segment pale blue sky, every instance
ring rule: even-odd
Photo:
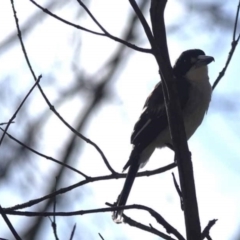
[[[239,158],[240,154],[239,123],[239,96],[240,92],[239,77],[240,46],[239,45],[227,72],[215,90],[208,113],[203,123],[194,136],[190,139],[189,144],[192,155],[202,228],[213,218],[220,219],[210,232],[213,239],[221,240],[232,239],[240,225],[240,194],[239,190],[240,174]],[[134,124],[140,113],[145,99],[159,79],[157,66],[153,57],[147,54],[135,52],[130,58],[126,56],[126,61],[118,72],[109,97],[110,101],[105,101],[101,108],[93,114],[84,134],[98,144],[106,155],[114,169],[120,171],[127,160],[131,149],[129,138]],[[79,57],[79,63],[74,63],[87,75],[93,75],[112,53],[116,48],[116,43],[109,39],[78,31],[49,17],[37,25],[32,33],[24,39],[29,56],[36,73],[43,75],[42,84],[51,101],[58,97],[58,90],[51,88],[52,81],[57,81],[62,88],[67,87],[73,78],[72,59],[75,54],[75,45],[81,44],[82,53]],[[209,73],[212,84],[225,62],[230,46],[232,32],[220,27],[210,30],[206,28],[205,17],[199,18],[194,15],[194,11],[184,12],[182,7],[173,1],[169,1],[166,13],[166,18],[168,22],[174,23],[175,19],[189,19],[184,23],[189,25],[181,35],[175,34],[169,35],[168,42],[172,64],[182,51],[191,48],[202,48],[206,54],[214,57],[216,61],[209,65]],[[173,185],[171,171],[157,176],[137,179],[130,196],[129,203],[145,204],[160,212],[171,224],[184,234],[184,224],[183,215],[179,206],[179,199]],[[85,235],[84,226],[91,226],[94,239],[100,239],[96,233],[100,232],[106,239],[158,239],[155,236],[130,227],[126,225],[115,225],[111,220],[110,212],[99,215],[86,215],[79,217],[78,227]],[[33,81],[25,62],[18,42],[14,47],[0,56],[0,71],[3,76],[10,76],[9,88],[17,88],[19,95],[23,91],[27,92]],[[130,10],[129,1],[119,1],[101,0],[91,4],[93,13],[106,29],[114,35],[120,36],[127,23],[125,17]],[[122,187],[123,180],[114,180],[90,184],[84,187],[87,194],[86,200],[79,204],[75,202],[68,211],[105,207],[105,202],[114,202]],[[69,130],[53,115],[48,122],[43,132],[38,133],[41,151],[56,158],[60,156],[62,147],[68,136]],[[101,175],[107,172],[99,154],[89,145],[85,144],[79,155],[79,163],[78,168],[92,176]],[[1,14],[0,19],[0,43],[5,40],[8,35],[16,30],[9,0],[0,3]],[[6,207],[35,198],[37,193],[31,192],[26,197],[0,185],[1,199],[0,205]],[[87,100],[87,95],[81,97],[81,100],[74,98],[57,110],[74,126],[76,113],[74,109],[83,107]],[[156,150],[144,170],[156,168],[172,162],[173,154],[168,150]],[[29,1],[25,0],[21,2],[15,0],[19,19],[21,24],[37,10]],[[45,184],[41,179],[52,179],[54,170],[54,164],[39,158],[38,166],[43,176],[35,181],[40,185]],[[37,89],[29,105],[33,117],[36,117],[47,107]],[[77,4],[73,0],[69,5],[54,12],[69,20],[76,21],[75,17]],[[157,224],[146,213],[131,211],[129,215],[147,224],[151,222],[157,228]],[[8,120],[15,110],[14,105],[4,108],[0,122]],[[72,226],[68,226],[64,217],[60,222],[59,235],[64,239],[65,232],[69,232]],[[44,235],[48,239],[53,239],[50,223],[46,221]],[[92,29],[97,29],[87,18],[80,20],[79,24]],[[235,16],[236,1],[232,1],[230,6],[222,6]],[[68,179],[67,185],[74,183],[81,179],[73,173]],[[10,236],[3,220],[0,218],[0,227],[9,235],[0,237]],[[141,29],[143,46],[150,46],[145,39],[144,33]],[[221,104],[227,103],[235,107],[232,111],[230,107],[223,108]],[[18,220],[11,218],[14,224],[21,224]],[[101,76],[92,80],[101,81]],[[11,126],[12,133],[17,129]],[[76,41],[79,35],[82,41]],[[235,106],[233,101],[238,101]]]

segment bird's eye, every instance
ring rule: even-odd
[[[192,58],[191,59],[191,63],[194,63],[198,60],[194,57]]]

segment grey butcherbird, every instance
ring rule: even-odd
[[[136,123],[131,138],[131,143],[133,146],[129,159],[123,169],[126,170],[129,166],[129,169],[122,191],[117,200],[116,206],[123,206],[125,205],[138,170],[145,165],[156,148],[161,148],[166,146],[173,149],[169,131],[168,123],[162,88],[162,82],[159,82],[146,101],[141,115],[139,119]],[[183,52],[177,60],[173,68],[173,73],[176,78],[176,82],[185,128],[187,139],[189,139],[200,125],[209,106],[212,90],[209,81],[207,65],[215,59],[210,56],[206,56],[202,50],[196,49],[191,49]],[[121,217],[123,210],[113,212],[113,220],[117,222],[121,222]]]

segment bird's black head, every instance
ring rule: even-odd
[[[210,56],[206,56],[204,52],[205,51],[203,51],[199,49],[193,49],[185,51],[184,51],[177,60],[173,68],[174,75],[177,77],[181,77],[185,76],[188,71],[194,66],[196,68],[202,67],[207,65],[213,61],[214,61],[214,58]]]

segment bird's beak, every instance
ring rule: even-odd
[[[201,55],[197,57],[197,61],[195,65],[197,67],[205,66],[212,62],[213,60],[214,62],[214,58],[211,56]]]

